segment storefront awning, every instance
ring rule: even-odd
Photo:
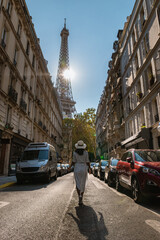
[[[138,139],[139,134],[136,134],[128,138],[121,142],[122,147],[124,145],[125,145],[130,142],[136,139],[137,137]]]

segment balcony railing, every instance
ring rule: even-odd
[[[27,106],[26,102],[22,99],[24,98],[21,98],[20,102],[20,106],[23,111],[26,112]]]
[[[8,94],[11,99],[16,103],[17,101],[18,94],[12,86],[9,86],[9,90]]]

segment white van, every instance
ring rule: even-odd
[[[51,145],[45,142],[40,142],[42,143],[29,143],[27,147],[25,149],[21,158],[17,163],[16,168],[16,173],[17,183],[20,183],[19,184],[23,182],[23,180],[27,180],[35,178],[42,178],[48,183],[49,183],[52,176],[56,181],[57,177],[57,160],[55,148]]]

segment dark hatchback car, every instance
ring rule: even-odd
[[[116,167],[119,160],[114,158],[113,158],[109,160],[109,164],[105,167],[105,172],[104,181],[108,183],[109,186],[111,186],[115,185],[116,179]]]
[[[121,159],[118,163],[117,165],[116,182],[116,188],[118,191],[122,187],[124,187],[131,190],[132,191],[132,195],[135,202],[141,202],[145,196],[160,196],[160,150],[155,150],[147,149],[149,150],[141,149],[131,149],[124,153],[124,154]]]
[[[98,171],[98,177],[102,180],[104,180],[105,172],[105,168],[108,164],[108,161],[106,160],[102,160],[99,162]]]

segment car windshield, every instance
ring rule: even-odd
[[[136,161],[143,162],[160,162],[160,151],[135,151],[135,157]]]
[[[95,166],[98,167],[99,165],[99,163],[96,163]]]
[[[112,166],[116,166],[118,162],[118,160],[116,159],[112,159],[111,164]]]
[[[60,167],[60,164],[57,164],[57,167]]]
[[[107,161],[102,161],[101,164],[101,166],[105,166],[109,164],[108,163]]]
[[[27,160],[38,160],[36,159],[40,160],[44,160],[48,159],[48,150],[31,150],[29,151],[24,151],[22,158],[22,161]]]

